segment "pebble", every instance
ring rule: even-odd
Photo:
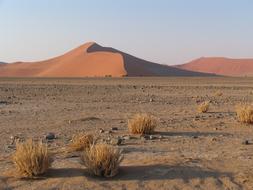
[[[102,129],[99,130],[100,133],[104,133],[104,130]]]
[[[116,138],[118,139],[112,139],[110,140],[110,144],[114,145],[118,145],[118,146],[122,144],[123,140],[120,138]]]
[[[113,127],[112,126],[111,130],[115,131],[119,129],[117,127]]]
[[[113,132],[110,130],[105,132],[107,134],[111,134]]]
[[[126,140],[130,140],[132,138],[129,136],[124,136],[123,139]]]
[[[215,137],[210,140],[212,141],[217,141],[217,137],[216,139]]]
[[[52,140],[56,139],[56,135],[53,133],[49,133],[45,136],[46,140]]]
[[[246,145],[250,145],[250,142],[247,140],[246,140],[241,144]]]

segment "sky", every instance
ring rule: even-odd
[[[253,58],[253,0],[0,0],[0,61],[8,62],[25,61],[37,61],[46,59],[60,55],[87,42],[94,41],[101,45],[115,48],[144,59],[158,63],[171,65],[180,64],[202,57],[210,57]]]

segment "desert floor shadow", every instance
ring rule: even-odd
[[[223,135],[224,136],[229,136],[232,134],[220,132],[156,132],[157,135],[161,135],[165,137],[171,137],[169,136],[173,137],[178,136],[195,137],[206,137],[210,136],[210,137]]]

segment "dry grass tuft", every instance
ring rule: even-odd
[[[16,147],[16,151],[13,156],[13,161],[16,167],[18,173],[20,177],[27,177],[31,178],[39,176],[46,173],[51,164],[52,159],[50,157],[48,151],[47,145],[46,145],[41,142],[35,142],[32,140],[26,140],[28,141],[22,143],[18,142],[17,141]]]
[[[197,109],[199,113],[205,113],[209,110],[210,104],[210,102],[208,101],[206,101],[202,103],[198,106],[198,109]]]
[[[224,96],[222,95],[224,94],[220,91],[216,91],[218,92],[215,92],[215,96],[218,97]]]
[[[112,146],[105,144],[98,144],[90,147],[90,149],[86,149],[83,154],[81,158],[84,164],[88,169],[90,173],[97,176],[108,177],[112,177],[116,175],[117,175],[118,171],[119,165],[123,159],[123,157],[120,150]]]
[[[93,135],[89,134],[79,133],[81,134],[77,134],[73,136],[71,141],[73,142],[69,145],[69,150],[72,151],[82,151],[88,148],[93,144],[94,140],[94,139]]]
[[[244,105],[240,104],[242,105],[238,105],[236,106],[236,110],[237,116],[239,121],[243,123],[253,124],[253,105]]]
[[[129,131],[133,134],[153,134],[155,130],[157,123],[156,119],[152,116],[147,114],[136,114],[132,119],[128,121],[128,125]]]

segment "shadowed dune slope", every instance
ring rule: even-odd
[[[87,52],[91,53],[98,52],[107,52],[118,53],[122,55],[123,59],[124,67],[128,76],[212,76],[212,75],[204,73],[197,72],[193,72],[177,68],[159,64],[147,61],[133,56],[115,49],[108,47],[103,47],[95,43],[87,49]]]
[[[253,59],[233,59],[214,57],[212,58],[201,58],[185,64],[177,66],[177,68],[184,69],[186,70],[200,72],[218,74],[216,75],[235,76],[253,76]]]
[[[51,59],[45,61],[35,62],[20,62],[9,64],[2,64],[0,71],[0,76],[3,77],[101,77],[110,76],[114,77],[131,76],[208,76],[210,75],[201,73],[183,70],[178,68],[158,64],[146,61],[135,57],[112,48],[106,48],[92,42],[83,45],[61,56]]]

